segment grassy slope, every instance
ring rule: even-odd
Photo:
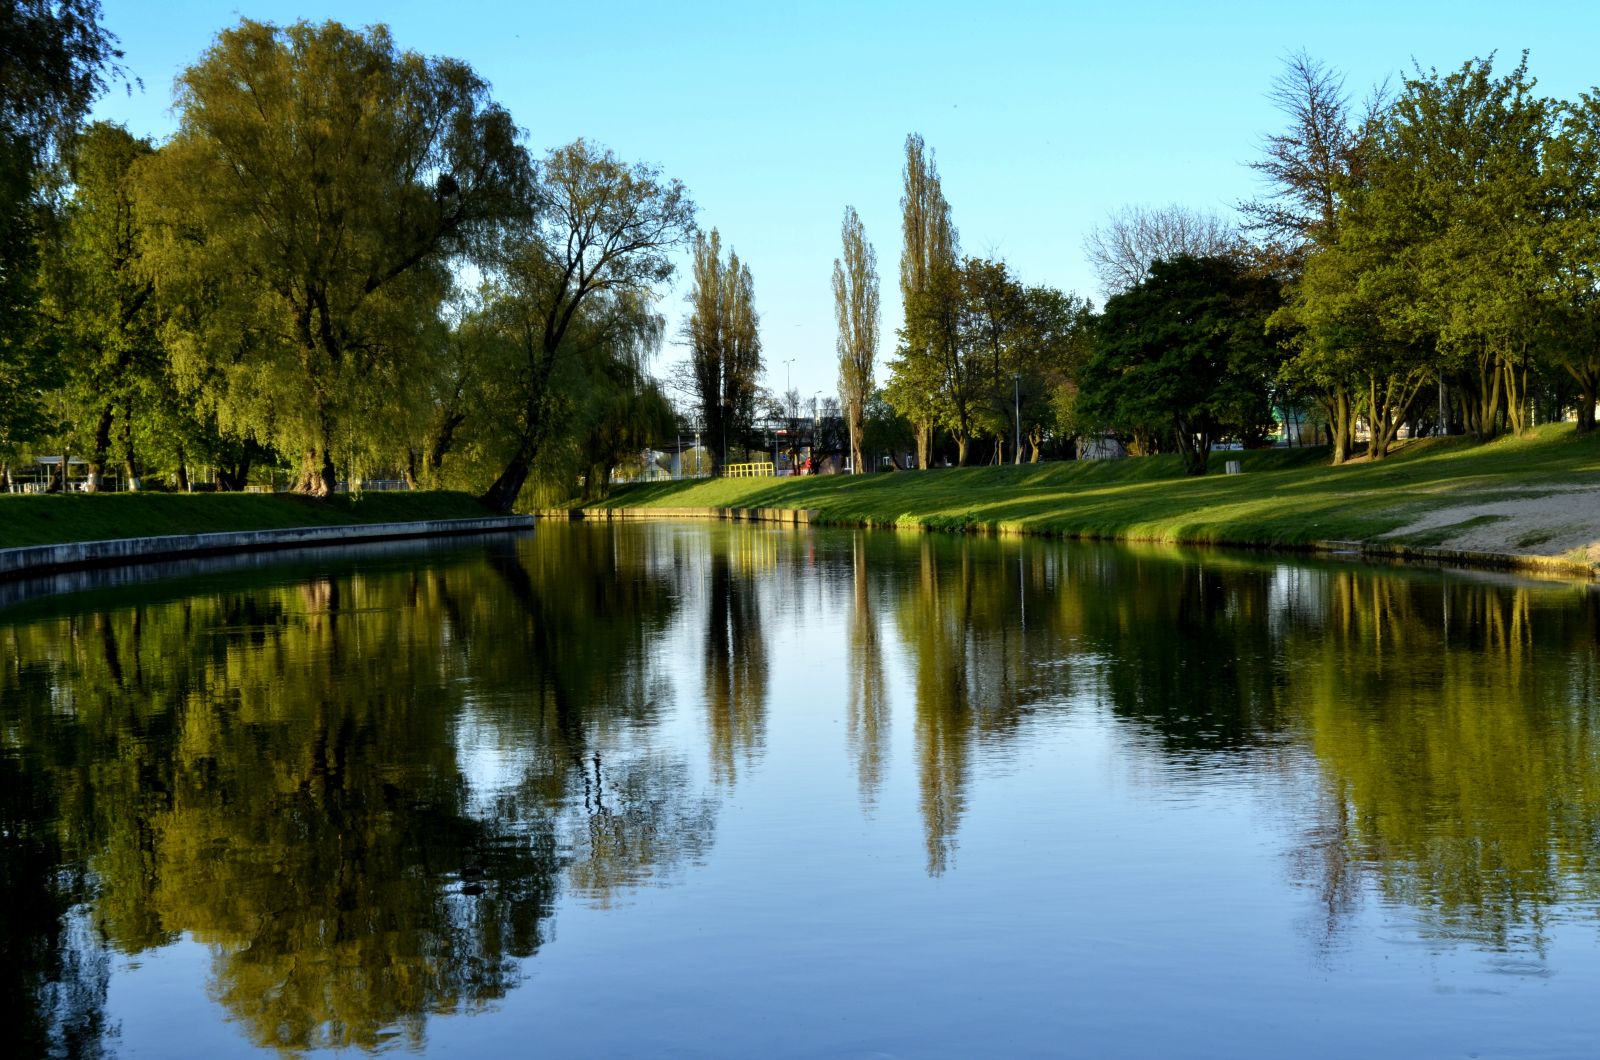
[[[1196,543],[1293,544],[1322,540],[1366,540],[1407,525],[1427,510],[1518,495],[1518,491],[1593,482],[1600,467],[1600,437],[1576,439],[1570,425],[1550,425],[1523,437],[1479,445],[1463,439],[1432,439],[1410,444],[1385,461],[1330,467],[1326,449],[1215,453],[1207,477],[1183,477],[1175,457],[804,479],[742,479],[652,484],[620,489],[604,504],[622,507],[677,506],[759,506],[816,509],[824,522],[956,529],[993,528],[1055,534]],[[1242,459],[1246,474],[1231,477],[1220,473],[1226,459]],[[1430,544],[1426,534],[1398,539],[1413,544]]]
[[[325,502],[290,495],[126,493],[70,496],[0,495],[0,548],[129,537],[311,526],[476,517],[491,514],[467,494],[446,492],[367,493],[357,498],[340,496]]]

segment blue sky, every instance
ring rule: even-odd
[[[919,131],[934,150],[965,253],[1003,257],[1027,283],[1046,283],[1101,300],[1081,249],[1084,234],[1121,205],[1174,203],[1226,212],[1259,189],[1246,164],[1282,122],[1265,96],[1286,55],[1302,49],[1344,71],[1357,94],[1418,64],[1446,69],[1494,51],[1509,66],[1526,47],[1543,93],[1570,99],[1600,82],[1600,4],[1566,2],[1338,3],[943,3],[663,3],[285,2],[104,0],[104,23],[121,38],[128,69],[145,83],[131,98],[115,89],[95,113],[159,140],[173,130],[170,83],[224,28],[244,17],[276,22],[335,19],[356,26],[387,22],[401,48],[464,59],[489,81],[538,153],[582,135],[686,182],[706,228],[717,227],[753,270],[770,387],[782,391],[789,358],[793,385],[805,395],[835,392],[835,333],[830,278],[843,207],[854,204],[878,253],[885,297],[879,379],[902,315],[898,292],[900,170],[906,134]],[[686,287],[681,283],[661,303],[675,337]],[[684,353],[670,343],[657,362],[661,370]]]

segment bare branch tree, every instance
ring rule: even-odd
[[[1091,230],[1084,242],[1084,250],[1108,297],[1135,287],[1147,277],[1152,263],[1187,255],[1195,258],[1234,255],[1241,240],[1233,222],[1215,213],[1173,204],[1161,207],[1128,206],[1116,212],[1105,223]]]
[[[1312,244],[1331,245],[1337,241],[1337,198],[1341,182],[1360,176],[1368,138],[1366,134],[1388,103],[1387,85],[1379,85],[1356,114],[1342,74],[1302,51],[1290,56],[1267,96],[1288,119],[1286,131],[1265,137],[1264,158],[1249,164],[1269,182],[1269,196],[1241,204],[1247,228],[1297,261]]]

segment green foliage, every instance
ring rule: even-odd
[[[840,401],[847,423],[851,453],[851,466],[860,474],[864,469],[863,441],[865,405],[873,391],[879,320],[879,283],[876,254],[853,207],[847,207],[841,229],[842,257],[834,261],[833,282],[838,330],[839,382]]]
[[[120,126],[95,122],[72,142],[65,157],[66,182],[72,191],[61,209],[58,237],[48,245],[44,263],[42,309],[60,347],[66,380],[60,395],[63,419],[76,427],[69,441],[73,451],[89,454],[90,487],[96,486],[115,436],[124,459],[135,470],[146,443],[158,444],[171,434],[171,413],[178,406],[158,330],[153,280],[142,256],[144,228],[133,185],[134,167],[154,153],[149,141],[135,138]]]
[[[449,289],[451,264],[482,252],[486,238],[527,201],[528,165],[509,115],[489,100],[487,86],[463,63],[398,50],[382,26],[358,34],[336,23],[279,27],[247,20],[221,34],[205,56],[178,79],[179,132],[141,171],[141,190],[152,231],[146,250],[163,302],[172,308],[167,334],[178,374],[187,387],[201,394],[226,431],[258,438],[301,455],[301,489],[318,494],[332,489],[333,453],[415,416],[414,391],[406,384],[419,344]]]
[[[1108,429],[1131,435],[1170,436],[1190,474],[1204,474],[1211,445],[1224,437],[1257,438],[1270,424],[1270,384],[1277,367],[1277,351],[1265,335],[1265,322],[1278,303],[1278,286],[1271,279],[1253,275],[1229,258],[1182,258],[1153,264],[1149,279],[1110,299],[1100,320],[1094,351],[1085,368],[1077,405],[1079,415]]]
[[[715,474],[727,461],[730,446],[746,438],[756,415],[757,382],[762,370],[759,318],[753,307],[753,285],[749,269],[730,248],[726,261],[722,257],[719,233],[714,228],[709,235],[697,235],[694,248],[693,287],[687,298],[692,309],[684,327],[699,414],[707,442],[717,454]]]
[[[570,363],[590,342],[572,332],[583,332],[636,363],[660,341],[660,322],[651,310],[658,290],[675,272],[671,253],[693,233],[694,205],[680,181],[664,179],[653,166],[625,164],[613,154],[581,139],[551,152],[543,168],[536,210],[506,232],[495,265],[491,313],[509,361],[489,378],[500,397],[493,419],[508,437],[501,455],[503,470],[483,496],[498,510],[510,510],[547,444],[569,447],[576,439],[560,435],[561,418],[572,397],[558,386],[558,378],[573,378]]]
[[[1239,460],[1244,474],[1189,476],[1178,454],[1115,460],[1085,460],[992,468],[951,469],[928,475],[821,476],[797,479],[667,483],[624,487],[604,504],[613,506],[768,507],[813,509],[818,523],[963,531],[998,531],[1180,543],[1288,546],[1327,540],[1371,541],[1430,513],[1472,503],[1478,496],[1524,496],[1529,488],[1564,489],[1576,478],[1600,473],[1600,443],[1591,435],[1575,439],[1571,426],[1551,425],[1483,446],[1460,439],[1431,439],[1406,444],[1390,461],[1327,466],[1327,447],[1279,448],[1211,454],[1209,472],[1220,471],[1224,460]]]
[[[58,350],[38,314],[36,275],[41,247],[54,233],[46,178],[51,164],[70,141],[92,102],[119,73],[116,38],[100,25],[102,11],[98,0],[13,0],[0,7],[0,464],[16,456],[23,444],[38,441],[54,427],[44,395],[61,381],[53,363]]]

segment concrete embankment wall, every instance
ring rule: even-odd
[[[1528,573],[1568,579],[1600,579],[1600,565],[1559,557],[1490,552],[1367,541],[1321,541],[1294,543],[1206,541],[1174,542],[1163,539],[1113,535],[1083,539],[1244,549],[1251,551],[1282,551],[1357,558],[1365,560],[1424,564]],[[702,519],[806,525],[870,526],[865,523],[827,521],[814,509],[685,507],[609,508],[544,509],[536,513],[539,518],[566,521],[623,521],[657,519]],[[967,528],[968,533],[1049,537],[1059,535],[1013,526],[980,525]]]
[[[0,549],[0,579],[41,575],[84,568],[182,557],[402,539],[531,529],[535,522],[531,516],[519,515],[458,519],[309,527],[132,538]]]
[[[726,521],[765,522],[793,525],[810,525],[815,519],[817,512],[811,509],[696,507],[665,507],[623,508],[597,507],[595,508],[547,509],[535,513],[541,518],[556,520],[585,521],[624,521],[654,519],[706,519]]]

